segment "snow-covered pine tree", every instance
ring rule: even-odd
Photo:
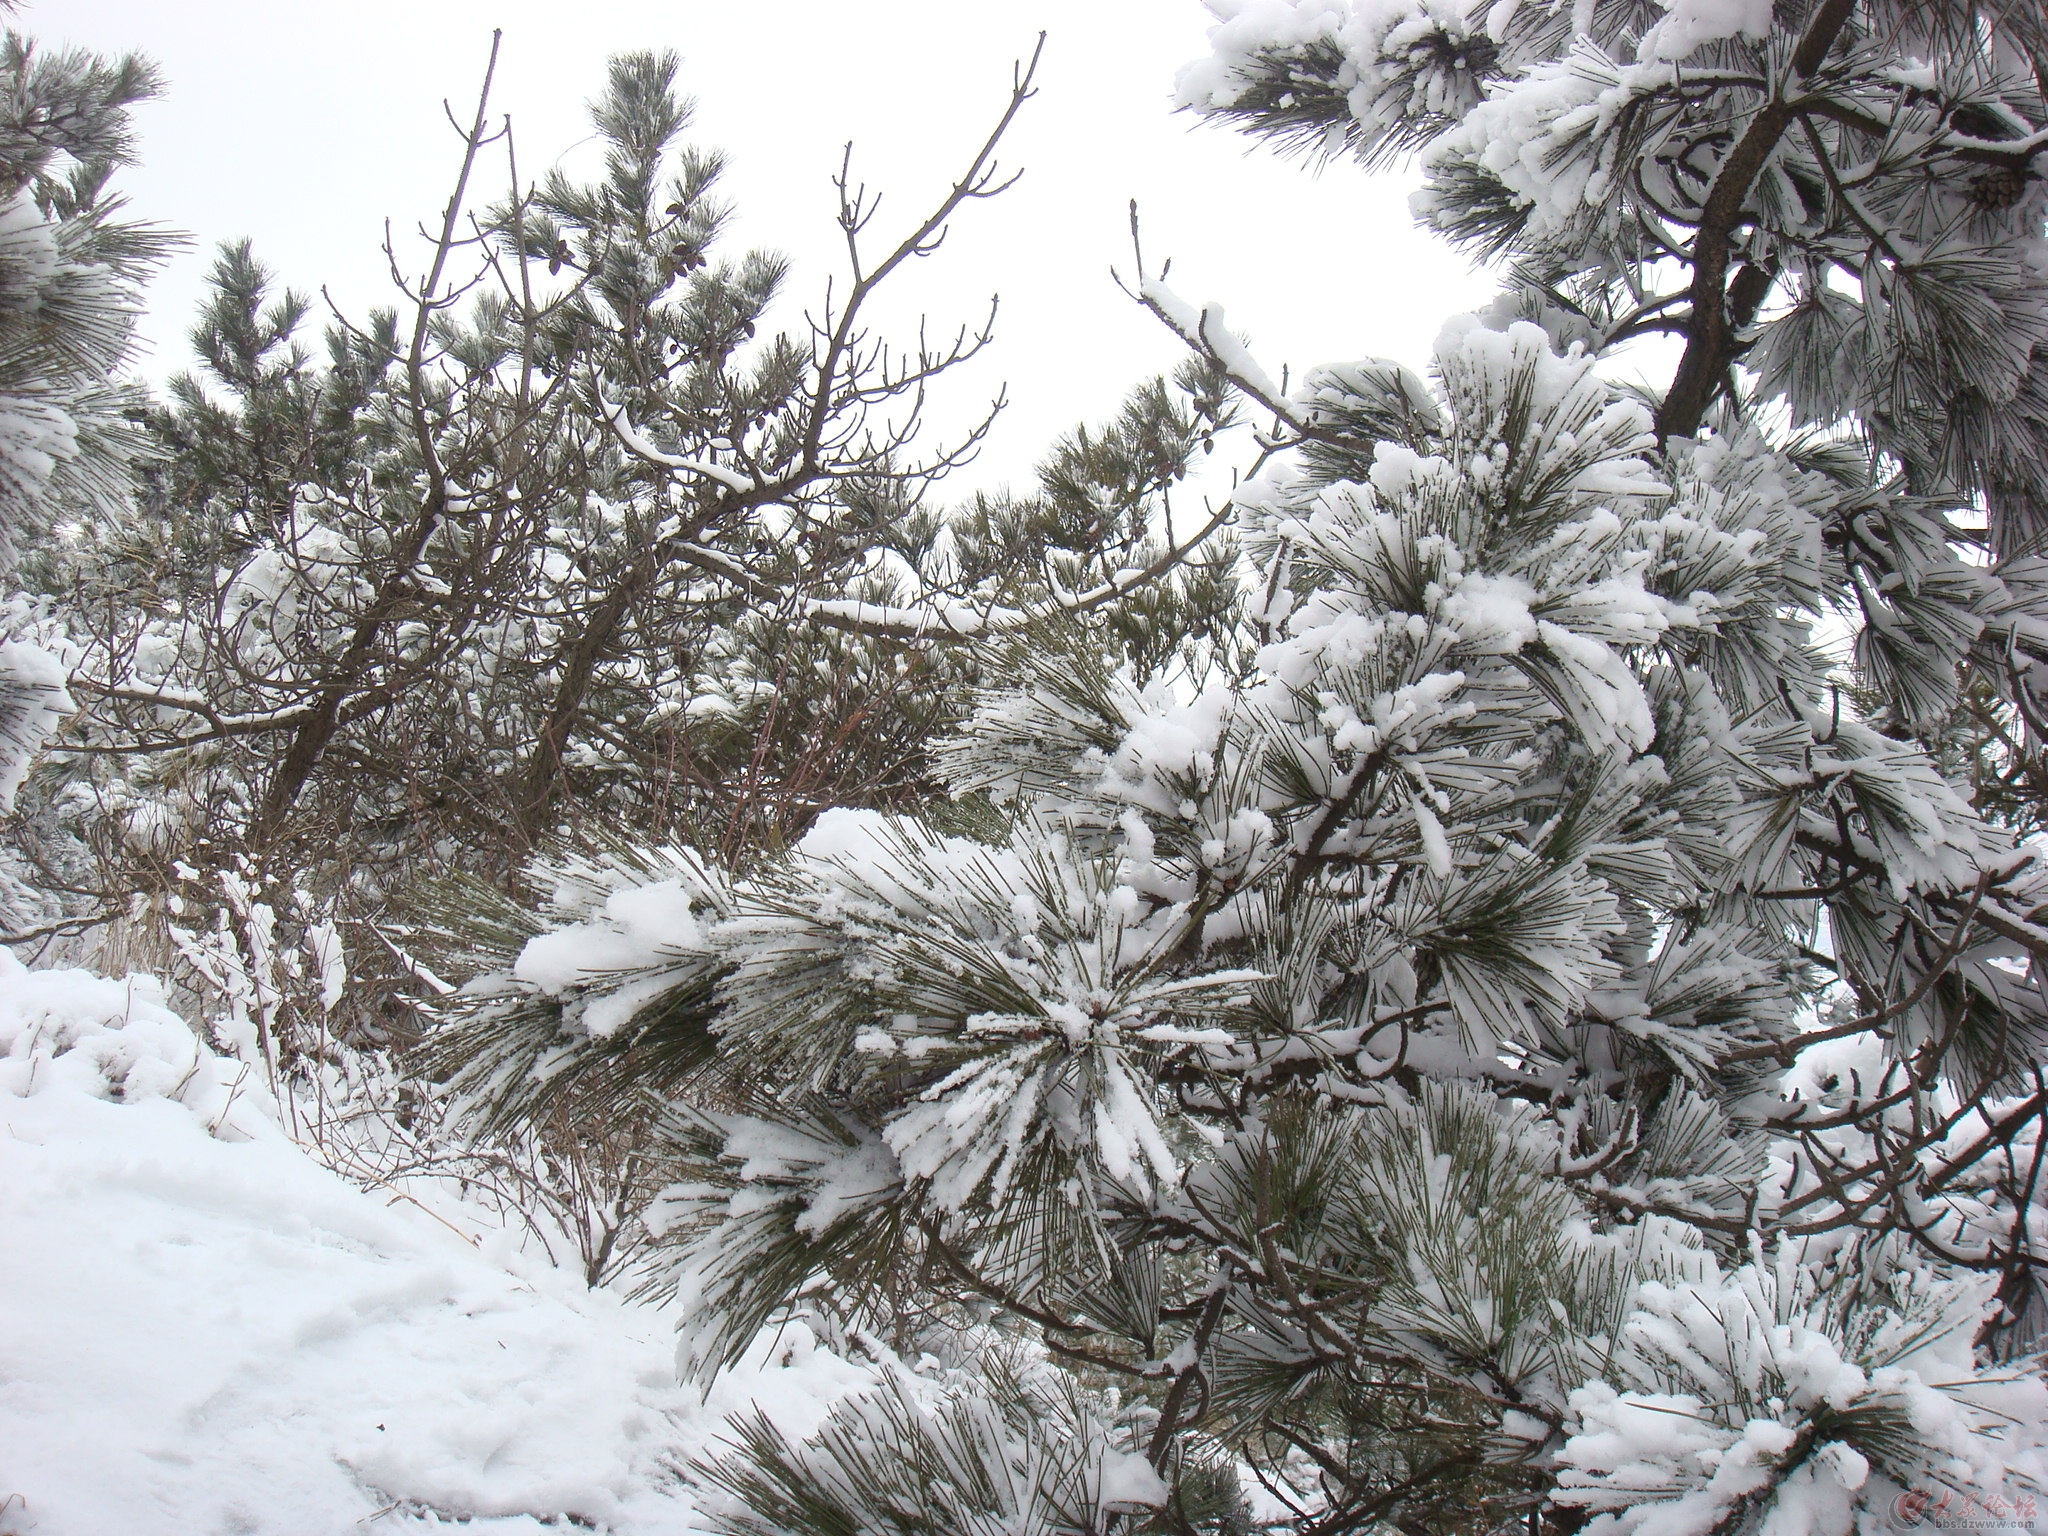
[[[0,43],[0,570],[13,586],[17,556],[61,519],[79,519],[119,505],[128,491],[131,462],[146,444],[132,417],[141,396],[116,378],[131,350],[141,282],[169,245],[164,233],[120,215],[123,201],[110,191],[110,179],[131,154],[128,109],[157,92],[154,70],[136,55],[111,60],[76,50],[47,52],[11,29]],[[0,621],[0,809],[9,809],[34,754],[66,709],[65,663],[40,640],[52,640],[46,615],[33,604],[14,600]],[[8,906],[17,921],[34,899],[9,876]]]
[[[2031,1526],[2048,1466],[2041,1345],[2048,867],[2009,810],[2039,771],[2038,684],[2048,647],[2039,418],[2044,43],[2032,8],[1871,1],[1254,0],[1228,7],[1183,99],[1287,142],[1426,166],[1425,218],[1504,260],[1512,284],[1492,313],[1452,320],[1425,376],[1379,359],[1317,368],[1283,392],[1219,322],[1140,272],[1140,296],[1276,420],[1284,453],[1236,494],[1244,588],[1232,622],[1139,672],[1071,625],[1018,654],[942,759],[952,798],[920,815],[828,810],[786,857],[735,872],[680,848],[646,871],[561,867],[554,915],[460,1026],[520,1040],[464,1085],[499,1106],[656,1039],[678,1178],[655,1211],[690,1306],[684,1363],[710,1371],[792,1310],[886,1365],[887,1388],[850,1399],[801,1447],[759,1429],[704,1469],[731,1532],[1498,1531],[1845,1536],[1940,1510]],[[1653,331],[1684,343],[1663,391],[1610,383],[1601,358]]]
[[[602,160],[589,180],[554,170],[493,203],[482,180],[501,149],[481,99],[453,150],[457,194],[393,309],[312,331],[308,296],[278,282],[244,242],[222,248],[191,340],[200,360],[146,416],[159,459],[137,504],[70,540],[61,582],[87,616],[69,755],[32,787],[56,833],[97,856],[72,884],[94,892],[115,961],[183,971],[219,1014],[251,1015],[240,1036],[280,1035],[279,1056],[406,1038],[410,1001],[429,988],[405,930],[448,881],[476,881],[481,902],[570,820],[614,839],[694,838],[730,862],[786,841],[824,803],[909,804],[932,797],[925,746],[964,714],[972,658],[913,649],[919,624],[975,629],[1068,589],[1099,606],[1143,554],[1147,516],[1220,421],[1223,388],[1199,362],[1140,390],[1109,432],[1081,433],[1052,455],[1045,495],[981,498],[956,518],[937,514],[937,487],[980,438],[940,442],[920,426],[925,396],[989,337],[970,327],[951,346],[895,346],[869,318],[957,214],[999,191],[997,141],[1032,93],[1027,69],[957,184],[889,246],[862,189],[842,176],[837,213],[859,270],[793,329],[774,325],[787,266],[770,252],[729,250],[721,155],[692,141],[676,56],[652,51],[613,59],[591,113]],[[339,1000],[327,984],[338,935],[352,958]],[[472,213],[491,243],[480,250],[462,231]],[[1125,619],[1135,649],[1151,632]]]

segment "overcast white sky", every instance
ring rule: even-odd
[[[1421,364],[1444,317],[1490,297],[1494,283],[1410,223],[1407,176],[1369,178],[1347,164],[1314,170],[1169,110],[1176,67],[1203,51],[1208,15],[1196,0],[581,0],[32,0],[14,23],[43,40],[150,54],[167,75],[168,95],[137,113],[145,162],[121,178],[137,212],[192,233],[196,243],[154,285],[145,371],[158,377],[186,364],[185,336],[214,244],[242,235],[293,286],[327,289],[351,313],[390,299],[379,244],[387,217],[401,234],[432,217],[447,195],[457,153],[440,104],[472,105],[493,26],[505,31],[494,108],[511,116],[527,176],[588,139],[585,109],[610,54],[635,47],[674,47],[699,108],[693,136],[729,153],[726,195],[739,209],[731,241],[781,249],[796,261],[785,320],[817,295],[836,258],[829,176],[849,139],[861,174],[886,194],[878,233],[912,223],[972,151],[1003,104],[1012,63],[1048,32],[1039,96],[1026,110],[1005,158],[1027,174],[1003,199],[970,208],[942,253],[904,274],[893,317],[951,325],[979,318],[992,292],[1003,299],[998,348],[951,386],[955,422],[1007,381],[1013,404],[968,484],[1020,479],[1055,433],[1111,412],[1131,384],[1177,360],[1177,343],[1112,285],[1110,267],[1128,270],[1127,203],[1139,200],[1149,258],[1173,257],[1173,285],[1192,301],[1220,301],[1269,371],[1377,353]]]

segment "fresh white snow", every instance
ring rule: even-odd
[[[793,1436],[811,1433],[837,1396],[873,1381],[872,1373],[816,1347],[800,1323],[766,1339],[704,1399],[676,1382],[671,1320],[520,1255],[509,1233],[471,1238],[421,1204],[362,1189],[324,1168],[282,1131],[251,1070],[202,1046],[145,977],[120,982],[77,972],[31,972],[0,951],[0,1536],[293,1536],[431,1529],[466,1517],[471,1533],[539,1532],[573,1518],[625,1536],[692,1532],[692,1499],[670,1468],[715,1440],[726,1415],[756,1402]]]

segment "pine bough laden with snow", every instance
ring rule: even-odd
[[[1239,1530],[1847,1533],[1942,1496],[2026,1523],[2048,1466],[2041,1346],[2048,865],[1947,762],[1962,698],[1988,697],[2015,759],[2037,750],[2029,688],[2048,643],[2048,568],[2028,553],[2044,459],[2026,406],[2042,309],[2032,157],[2044,120],[2026,14],[1878,5],[1302,4],[1238,6],[1187,86],[1197,106],[1365,153],[1425,152],[1428,215],[1515,258],[1516,284],[1495,312],[1446,327],[1428,381],[1392,362],[1319,368],[1283,396],[1219,325],[1150,281],[1141,296],[1277,417],[1295,448],[1236,496],[1245,590],[1232,627],[1145,673],[1103,661],[1075,629],[1018,660],[941,758],[953,799],[922,817],[830,810],[787,856],[732,873],[687,850],[558,864],[553,907],[450,1021],[446,1061],[477,1112],[515,1119],[580,1084],[659,1100],[680,1172],[651,1213],[691,1304],[685,1363],[714,1370],[789,1308],[928,1365],[844,1406],[802,1447],[759,1429],[704,1469],[732,1532]],[[1649,315],[1687,340],[1673,389],[1648,402],[1603,380],[1597,361]],[[1984,323],[1930,319],[1975,293]]]
[[[128,490],[130,463],[145,443],[131,416],[141,397],[115,377],[131,352],[140,281],[169,247],[164,233],[119,216],[123,201],[109,190],[110,177],[131,155],[127,109],[158,90],[154,72],[136,57],[109,60],[76,50],[45,52],[11,30],[0,41],[0,569],[13,578],[19,552],[40,542],[61,518],[84,518],[117,506]],[[32,757],[70,706],[62,641],[38,607],[15,598],[0,617],[0,809],[10,809]],[[11,919],[35,901],[10,872],[5,877]]]

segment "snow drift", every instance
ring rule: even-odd
[[[691,1497],[673,1469],[720,1432],[728,1413],[757,1406],[789,1433],[808,1435],[839,1395],[873,1377],[816,1346],[799,1323],[766,1340],[704,1400],[676,1384],[670,1320],[517,1255],[510,1240],[474,1242],[421,1206],[358,1188],[320,1165],[285,1134],[256,1072],[205,1047],[144,976],[117,981],[77,972],[31,972],[0,950],[0,1536],[322,1535],[329,1532],[431,1528],[461,1518],[472,1532],[532,1532],[570,1518],[626,1535],[693,1531]]]

